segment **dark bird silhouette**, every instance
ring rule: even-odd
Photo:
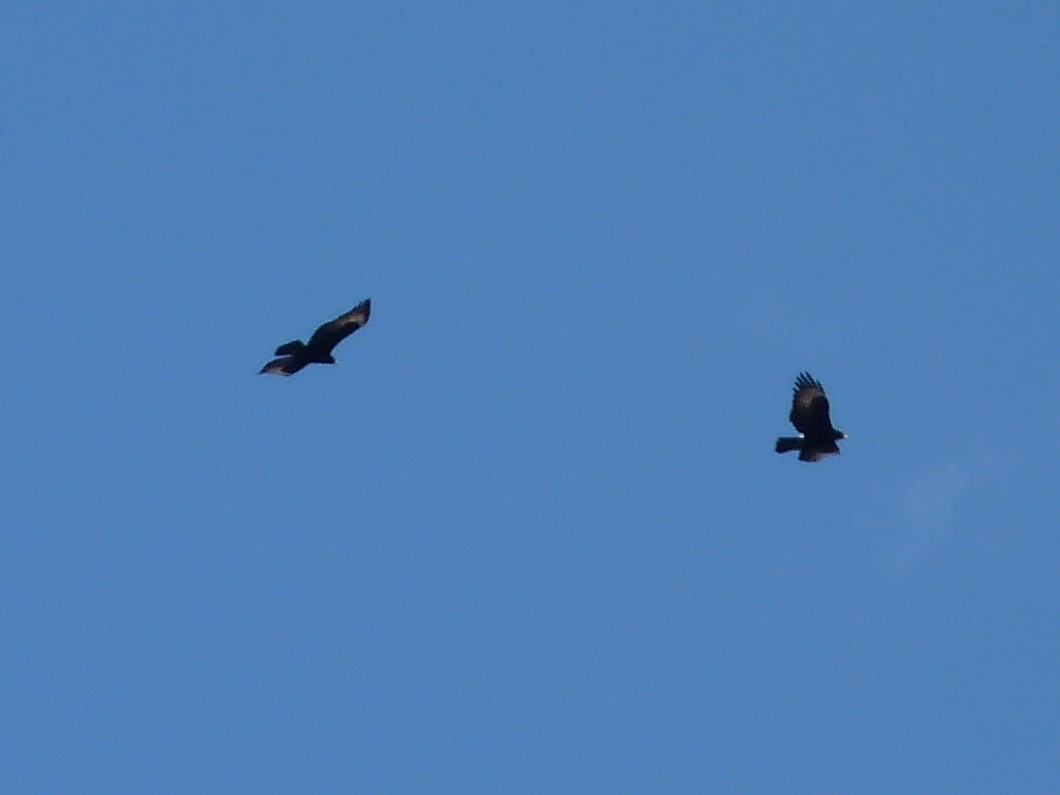
[[[259,374],[273,374],[290,377],[311,363],[333,364],[337,363],[332,354],[333,349],[343,340],[365,325],[369,319],[372,300],[366,299],[349,311],[331,321],[320,326],[313,334],[308,343],[297,340],[285,343],[277,348],[274,355],[280,357],[269,362],[260,370]]]
[[[847,438],[845,434],[832,426],[828,399],[821,383],[804,371],[795,380],[792,408],[789,416],[790,422],[800,433],[801,437],[782,437],[777,439],[775,450],[778,454],[799,449],[799,461],[815,462],[832,455],[841,453],[836,442]]]

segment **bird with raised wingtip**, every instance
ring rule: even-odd
[[[782,437],[777,439],[775,451],[780,454],[793,450],[799,450],[799,461],[815,462],[829,456],[841,454],[836,441],[847,439],[846,434],[834,428],[831,421],[829,402],[822,384],[808,373],[802,372],[796,379],[793,391],[793,397],[789,420],[801,435],[797,437]]]
[[[279,346],[273,354],[278,357],[270,361],[258,373],[284,376],[291,376],[311,363],[336,364],[332,353],[335,347],[346,338],[368,323],[371,307],[371,299],[366,299],[349,311],[322,325],[314,332],[308,343],[304,343],[300,340],[294,340]]]

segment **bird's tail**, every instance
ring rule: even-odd
[[[305,347],[304,343],[299,340],[293,340],[278,347],[273,355],[278,356],[293,355],[302,351]]]
[[[777,439],[775,449],[776,453],[781,454],[794,450],[801,450],[803,446],[803,439],[794,437],[782,437]]]

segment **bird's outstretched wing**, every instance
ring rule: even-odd
[[[283,376],[290,376],[298,372],[306,366],[304,361],[292,356],[282,356],[267,363],[259,372],[259,374],[271,374]]]
[[[331,321],[320,326],[314,333],[308,343],[308,347],[327,353],[331,352],[336,345],[362,327],[368,322],[371,308],[371,299],[366,299],[349,311]]]
[[[831,429],[830,411],[828,399],[821,383],[804,371],[797,378],[795,382],[792,407],[789,417],[791,423],[798,431],[806,436],[814,436]]]

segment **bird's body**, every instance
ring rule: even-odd
[[[307,344],[295,339],[278,347],[274,355],[278,357],[267,363],[258,374],[293,375],[312,363],[331,364],[337,363],[331,352],[340,342],[366,324],[370,316],[371,300],[366,299],[348,312],[321,326],[315,331]]]
[[[821,383],[804,371],[797,377],[793,391],[793,399],[789,420],[802,436],[777,438],[775,450],[778,454],[799,449],[799,461],[814,462],[840,453],[837,441],[846,439],[846,435],[832,426],[828,399]]]

